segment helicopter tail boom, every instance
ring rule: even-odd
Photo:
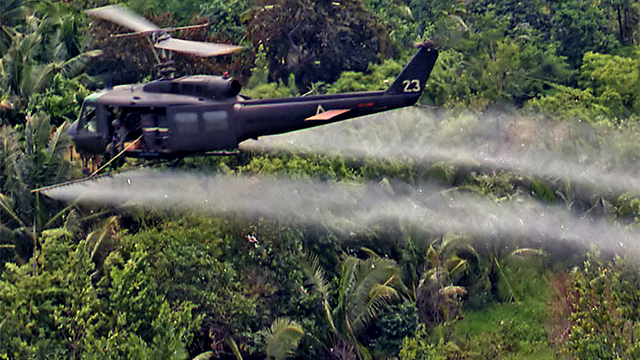
[[[386,91],[376,91],[353,93],[332,94],[293,98],[254,100],[243,100],[234,107],[238,120],[238,141],[307,128],[366,115],[413,105],[418,101],[438,56],[438,51],[434,46],[427,42],[419,45],[419,49],[417,53]]]

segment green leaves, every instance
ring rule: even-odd
[[[370,321],[379,315],[382,307],[398,297],[398,293],[395,287],[400,281],[398,268],[393,260],[380,258],[370,258],[366,260],[362,260],[352,257],[348,257],[343,261],[342,274],[338,295],[338,304],[334,313],[342,314],[341,320],[345,329],[353,335],[360,333]]]
[[[325,1],[317,2],[306,0],[260,0],[255,3],[248,18],[247,29],[248,38],[257,46],[263,45],[268,55],[270,77],[275,80],[286,79],[291,72],[295,73],[298,86],[305,88],[318,81],[331,82],[338,78],[341,70],[364,71],[370,63],[377,61],[380,53],[385,53],[389,41],[386,29],[376,21],[376,16],[369,12],[361,2],[335,2]]]
[[[580,89],[549,83],[551,90],[547,91],[546,95],[528,102],[524,108],[555,115],[561,119],[573,120],[577,119],[592,122],[604,121],[608,123],[618,124],[627,119],[637,119],[638,115],[640,102],[637,89],[640,82],[640,78],[638,74],[640,63],[637,58],[587,52],[582,59],[583,64],[580,69],[579,82]]]
[[[639,72],[640,70],[640,61],[638,57],[632,58],[588,52],[583,56],[583,64],[580,69],[580,85],[585,88],[592,90],[599,104],[608,108],[612,116],[619,117],[626,117],[632,114],[636,114],[640,113],[640,108],[637,107],[639,94],[637,86],[640,80]]]
[[[351,71],[344,71],[334,83],[329,86],[328,93],[338,93],[358,91],[364,91],[383,90],[389,87],[393,80],[402,70],[402,66],[397,60],[387,59],[381,64],[372,64],[368,69],[367,73],[363,73]]]
[[[264,336],[266,345],[266,356],[275,360],[281,360],[291,356],[297,347],[299,342],[305,333],[297,322],[293,321],[286,317],[282,318],[276,318],[267,331]]]
[[[560,44],[559,50],[562,55],[567,56],[569,63],[577,67],[582,59],[582,54],[588,51],[601,52],[607,52],[613,47],[615,40],[611,35],[606,23],[607,17],[603,10],[598,7],[598,3],[594,1],[577,1],[573,0],[560,3],[555,10],[555,12],[551,19],[552,28],[551,31],[553,36]]]
[[[0,112],[0,118],[5,122],[16,122],[34,109],[28,109],[31,99],[36,95],[45,93],[52,84],[53,79],[56,74],[60,74],[67,78],[73,78],[83,72],[89,60],[100,55],[102,51],[96,50],[82,53],[82,48],[86,45],[84,40],[87,35],[81,32],[78,16],[64,7],[69,5],[54,4],[49,7],[45,7],[35,15],[29,17],[24,27],[17,31],[2,31],[6,45],[6,51],[0,51],[0,91],[11,96],[13,105],[10,112]]]
[[[311,332],[319,341],[342,349],[348,353],[350,348],[357,353],[360,359],[366,359],[371,357],[366,346],[361,343],[365,330],[372,320],[378,317],[388,305],[400,297],[398,289],[404,288],[400,278],[400,270],[394,260],[379,257],[372,250],[362,249],[370,256],[365,260],[352,256],[346,256],[342,259],[339,282],[337,289],[337,299],[331,300],[328,296],[333,293],[329,291],[326,283],[324,270],[320,266],[316,256],[310,255],[302,266],[307,276],[307,283],[322,296],[325,319],[329,328],[327,332],[316,330]],[[335,303],[335,307],[329,308],[331,303]]]
[[[584,265],[584,270],[577,270],[571,277],[573,289],[570,295],[572,313],[570,319],[572,324],[566,347],[573,356],[584,360],[633,359],[640,355],[640,341],[637,337],[637,333],[640,329],[637,324],[640,299],[640,294],[637,290],[640,283],[637,270],[637,265],[630,264],[619,258],[609,263],[602,263],[591,253]]]

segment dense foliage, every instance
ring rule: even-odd
[[[67,124],[76,117],[84,97],[99,86],[142,81],[153,77],[154,59],[142,39],[111,38],[109,34],[123,30],[104,22],[89,20],[81,10],[119,1],[54,1],[0,0],[0,341],[0,359],[207,358],[448,359],[636,359],[640,357],[640,274],[634,254],[601,254],[577,245],[571,249],[525,236],[494,236],[449,232],[428,232],[394,219],[348,232],[321,223],[290,223],[262,217],[222,216],[64,204],[30,192],[33,188],[81,176],[78,165],[69,161]],[[141,1],[122,1],[164,27],[212,21],[208,27],[184,31],[179,35],[197,40],[230,41],[244,45],[247,50],[223,59],[195,61],[187,56],[175,56],[180,75],[229,71],[246,83],[246,93],[255,98],[384,89],[413,53],[412,44],[429,38],[439,44],[440,56],[420,103],[448,113],[441,125],[443,137],[454,138],[475,125],[463,111],[479,114],[506,107],[523,118],[513,136],[528,136],[526,127],[545,116],[558,125],[552,134],[556,143],[574,123],[584,122],[594,136],[574,146],[588,155],[614,148],[620,155],[611,159],[609,166],[637,166],[640,113],[640,3],[636,0],[584,1],[441,0],[429,2],[410,0],[315,1],[301,0],[237,0]],[[532,200],[539,204],[557,204],[579,216],[599,216],[633,229],[640,223],[640,193],[591,193],[565,179],[551,176],[527,176],[508,170],[444,160],[429,163],[375,158],[353,158],[346,154],[246,153],[231,159],[188,159],[182,168],[254,176],[282,176],[351,184],[374,183],[399,194],[409,185],[436,183],[452,193],[475,193],[494,202]],[[621,132],[631,141],[618,141]]]

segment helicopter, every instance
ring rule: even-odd
[[[67,130],[80,154],[106,154],[145,159],[180,159],[192,155],[211,155],[226,154],[228,150],[235,149],[243,141],[269,135],[284,133],[412,105],[416,103],[422,92],[438,56],[437,48],[428,41],[416,45],[418,51],[386,90],[254,100],[241,94],[241,83],[227,74],[221,76],[199,75],[174,78],[169,56],[171,51],[206,57],[229,54],[242,50],[241,46],[192,41],[173,38],[168,34],[175,29],[162,29],[144,18],[118,5],[112,5],[85,11],[90,16],[111,21],[134,31],[120,36],[146,35],[157,52],[155,57],[161,65],[161,78],[148,83],[115,86],[91,94],[84,100],[79,117]]]

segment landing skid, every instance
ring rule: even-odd
[[[34,193],[40,193],[49,190],[70,185],[75,184],[82,183],[90,181],[94,181],[102,178],[109,177],[126,172],[136,170],[134,169],[129,169],[119,172],[109,172],[99,175],[95,175],[82,178],[60,183],[34,189],[29,192]]]
[[[233,156],[241,154],[239,150],[234,150],[232,151],[217,151],[207,152],[202,155],[209,156]]]
[[[134,153],[127,151],[134,144],[131,144],[98,168],[97,164],[103,159],[98,155],[81,155],[83,172],[86,176],[82,178],[38,188],[31,190],[31,193],[38,193],[55,188],[85,182],[126,172],[159,164],[171,163],[168,166],[174,168],[179,166],[186,156],[236,156],[242,153],[238,150],[213,151],[197,154],[170,154],[172,155],[153,152],[136,152]],[[149,160],[151,164],[142,163],[137,165],[128,164],[131,168],[121,171],[110,171],[100,175],[97,175],[116,159],[122,158],[123,155],[144,160]],[[134,143],[140,140],[139,137]]]
[[[137,158],[148,160],[168,160],[179,159],[187,157],[200,156],[233,156],[241,154],[239,150],[229,150],[213,151],[198,153],[166,153],[151,151],[146,151],[134,150],[132,151],[128,151],[125,155],[126,157]]]

